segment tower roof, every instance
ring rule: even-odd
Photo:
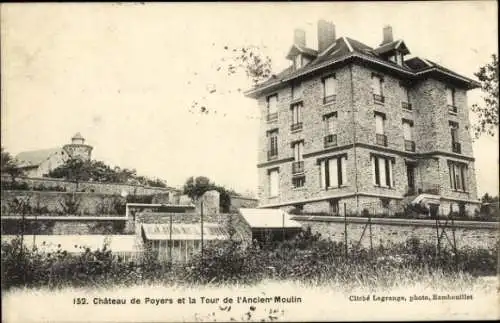
[[[71,138],[74,139],[84,139],[82,135],[81,136],[80,132],[78,132]]]

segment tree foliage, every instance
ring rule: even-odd
[[[67,162],[49,172],[48,177],[57,178],[63,178],[74,182],[91,181],[106,183],[136,184],[160,187],[167,187],[166,182],[159,179],[152,179],[142,176],[138,176],[135,169],[121,168],[117,166],[113,168],[101,161],[93,160],[69,159]]]
[[[492,196],[487,193],[485,193],[481,198],[481,202],[484,203],[498,203],[499,201],[499,196]]]
[[[272,62],[271,57],[265,54],[265,47],[253,45],[247,45],[232,47],[225,45],[219,61],[214,65],[215,73],[224,73],[225,79],[224,87],[230,83],[230,88],[224,89],[221,84],[210,84],[206,85],[207,96],[231,94],[235,92],[242,93],[242,86],[248,88],[266,80],[272,76]],[[217,113],[216,109],[208,107],[208,104],[199,99],[193,101],[190,108],[190,112],[198,112],[202,114]],[[237,77],[243,74],[250,84],[239,84],[231,77]],[[202,99],[206,99],[205,95]]]
[[[12,156],[9,152],[7,152],[2,146],[1,148],[1,174],[3,175],[5,174],[11,176],[13,182],[16,178],[23,175],[23,171],[18,166],[18,162]]]
[[[225,188],[224,186],[218,185],[210,181],[209,177],[201,176],[187,178],[183,188],[183,194],[188,195],[192,200],[197,200],[206,192],[212,190],[216,190],[220,195],[220,201],[219,205],[223,213],[224,212],[229,212],[231,203],[231,196],[239,195],[233,190]]]
[[[482,134],[487,134],[492,136],[498,131],[498,123],[499,105],[498,98],[499,94],[498,81],[498,58],[494,53],[492,56],[492,61],[483,66],[480,67],[478,72],[475,75],[481,83],[481,88],[485,95],[483,96],[484,104],[480,105],[476,104],[472,105],[472,111],[476,113],[479,119],[473,127],[475,136],[477,138]]]

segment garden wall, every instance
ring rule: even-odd
[[[23,225],[19,219],[2,219],[2,235],[18,235],[24,232],[24,235],[34,235],[38,236],[49,235],[108,235],[133,234],[133,231],[130,231],[126,221],[124,220],[107,220],[103,221],[99,220],[59,220],[38,218],[37,220],[25,220]]]
[[[405,242],[408,238],[417,237],[422,241],[426,241],[432,243],[436,243],[437,239],[436,227],[431,225],[427,226],[413,225],[371,224],[372,240],[373,246],[386,245],[392,243],[398,243]],[[492,247],[499,241],[500,237],[498,228],[493,227],[487,228],[455,228],[455,239],[458,247],[470,246],[471,247],[483,247],[488,248]],[[344,241],[344,222],[311,221],[293,218],[302,224],[304,229],[310,226],[313,233],[316,232],[320,233],[322,237],[331,239],[335,241]],[[358,223],[347,223],[347,233],[348,241],[356,243],[360,240],[366,224]],[[370,247],[369,231],[369,227],[366,227],[365,234],[361,242],[364,247]],[[446,233],[452,241],[452,229],[447,227]],[[450,246],[449,245],[444,235],[441,244]]]
[[[11,191],[1,190],[1,207],[2,215],[17,215],[23,213],[20,205],[24,203],[28,208],[24,210],[25,215],[93,215],[97,216],[110,215],[124,215],[126,199],[119,195],[115,195],[92,193],[86,193],[80,192],[76,193],[43,191]]]
[[[257,208],[258,206],[258,199],[251,198],[242,196],[231,196],[231,207],[234,211],[240,208]]]
[[[164,193],[168,193],[171,195],[178,195],[178,190],[170,187],[166,188],[145,186],[141,185],[122,184],[114,183],[84,182],[78,182],[78,192],[91,192],[99,194],[122,194],[123,191],[130,195],[147,195]],[[73,192],[77,189],[75,182],[68,181],[63,179],[47,178],[20,177],[15,179],[17,183],[25,183],[26,190],[51,190]],[[2,184],[9,185],[11,178],[7,176],[2,176],[1,180]]]

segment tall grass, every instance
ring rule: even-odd
[[[305,230],[292,240],[281,242],[255,243],[245,248],[237,241],[222,241],[209,244],[205,247],[203,254],[197,254],[188,264],[171,264],[159,262],[155,253],[149,249],[138,262],[123,262],[104,246],[101,251],[86,249],[82,254],[74,255],[60,250],[53,253],[43,253],[36,249],[29,249],[18,240],[2,243],[2,289],[16,287],[41,287],[58,288],[66,286],[101,286],[156,284],[171,286],[176,284],[191,285],[252,285],[267,279],[275,281],[292,281],[314,285],[336,284],[351,288],[362,286],[366,288],[394,288],[402,284],[406,286],[415,282],[426,281],[430,284],[442,281],[449,277],[455,281],[467,281],[476,276],[497,274],[499,243],[492,249],[461,248],[455,252],[451,249],[442,249],[437,252],[435,245],[421,242],[414,237],[403,243],[381,246],[371,250],[363,247],[349,246],[347,254],[345,244],[324,239],[318,234],[312,234],[310,230]]]

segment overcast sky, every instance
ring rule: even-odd
[[[337,36],[348,36],[374,47],[381,42],[383,25],[392,24],[395,39],[403,38],[413,55],[425,57],[470,77],[497,52],[497,4],[493,1],[456,2],[368,3],[236,3],[184,4],[164,3],[140,5],[130,4],[3,4],[1,8],[2,38],[2,145],[13,155],[21,151],[63,146],[78,130],[93,147],[93,157],[113,165],[136,169],[140,174],[165,178],[172,186],[181,186],[190,175],[204,175],[219,183],[243,192],[257,190],[257,159],[258,115],[256,102],[230,90],[251,84],[242,77],[228,77],[216,70],[225,46],[232,48],[249,45],[266,46],[265,52],[272,57],[275,73],[287,66],[286,54],[291,44],[294,27],[306,29],[308,46],[316,48],[316,20],[325,19],[335,22]],[[484,137],[474,143],[479,193],[498,193],[498,138]],[[200,101],[218,113],[205,115],[190,111],[192,101]],[[480,102],[481,94],[479,90],[469,92],[469,104]],[[214,85],[219,90],[214,94],[206,95]]]

